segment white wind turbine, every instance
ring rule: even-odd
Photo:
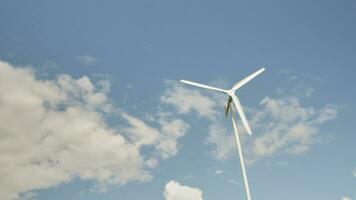
[[[248,76],[235,84],[230,90],[226,90],[194,82],[185,80],[179,80],[183,83],[188,84],[194,86],[203,88],[220,92],[227,94],[229,96],[225,109],[225,115],[228,115],[229,110],[231,110],[231,104],[233,101],[233,104],[237,111],[242,121],[243,125],[246,130],[248,134],[252,135],[251,129],[249,125],[245,115],[242,107],[238,98],[235,94],[236,90],[238,89],[257,76],[262,73],[265,69],[266,68],[261,68],[261,69]],[[233,127],[235,135],[235,139],[240,161],[241,169],[242,172],[245,189],[247,200],[251,200],[251,196],[248,182],[245,168],[241,145],[237,129],[237,126],[235,120],[234,114],[232,112],[232,119]]]

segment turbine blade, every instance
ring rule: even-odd
[[[264,71],[265,71],[265,68],[261,68],[261,69],[248,76],[235,84],[232,88],[233,91],[235,91],[248,82],[260,74]]]
[[[237,96],[233,95],[232,94],[232,98],[236,109],[242,121],[243,125],[248,133],[249,134],[251,135],[252,133],[249,125],[244,112],[241,104]]]
[[[238,132],[236,123],[234,117],[234,115],[232,115],[232,120],[234,132],[235,140],[239,157],[240,161],[241,173],[242,171],[244,185],[246,194],[247,200],[251,200],[251,195],[249,187],[248,178],[247,180],[247,175],[245,167],[243,155],[240,141]]]
[[[190,81],[184,80],[180,80],[180,82],[190,85],[198,87],[212,90],[221,92],[226,93],[226,90],[225,90],[218,88],[202,84]]]

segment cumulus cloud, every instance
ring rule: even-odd
[[[107,101],[106,93],[95,87],[86,76],[76,80],[66,75],[61,75],[55,81],[41,80],[36,80],[34,73],[27,69],[13,67],[6,63],[0,62],[0,118],[1,122],[0,127],[0,192],[3,199],[10,199],[17,198],[20,193],[29,191],[34,189],[51,187],[72,180],[76,177],[122,184],[132,180],[143,180],[148,178],[148,173],[143,169],[142,158],[137,147],[129,142],[114,129],[109,128],[103,119],[102,113],[97,109],[104,108],[108,113],[110,105]]]
[[[77,56],[76,59],[80,64],[87,66],[92,65],[98,62],[98,58],[94,56],[90,55],[85,55],[81,56]]]
[[[163,194],[166,200],[203,200],[203,194],[201,190],[197,188],[193,188],[185,185],[181,185],[181,184],[175,181],[170,181],[165,185],[165,189],[163,193]]]
[[[87,77],[74,79],[68,75],[59,75],[55,80],[41,80],[36,78],[36,74],[30,69],[14,67],[7,63],[0,61],[0,190],[1,198],[6,200],[16,199],[20,196],[34,196],[28,192],[38,189],[53,187],[62,183],[66,183],[78,178],[84,180],[94,180],[103,185],[121,185],[131,181],[146,181],[150,179],[151,175],[148,169],[157,166],[159,161],[155,154],[163,154],[165,158],[175,155],[178,150],[177,139],[183,136],[188,127],[182,120],[173,118],[162,120],[155,129],[145,122],[122,111],[111,104],[107,94],[111,85],[105,81],[94,83]],[[118,113],[128,123],[115,128],[110,127],[105,121],[105,117]],[[150,145],[154,151],[147,155],[142,153],[142,147]]]

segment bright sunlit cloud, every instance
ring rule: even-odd
[[[131,181],[146,181],[153,178],[148,169],[157,166],[160,159],[167,159],[177,154],[179,147],[177,140],[186,134],[188,126],[183,120],[167,116],[157,117],[158,127],[154,128],[140,119],[130,115],[118,108],[112,105],[107,95],[109,91],[108,82],[102,81],[95,83],[85,76],[76,80],[68,75],[60,75],[54,80],[39,80],[31,69],[12,66],[4,62],[0,62],[0,127],[1,131],[0,140],[0,190],[1,198],[6,200],[16,198],[21,194],[37,189],[47,188],[70,182],[76,178],[84,180],[94,180],[104,187],[108,185],[121,185]],[[121,116],[128,123],[117,128],[110,127],[103,118],[114,114]],[[141,149],[145,146],[151,146],[153,151],[144,155]]]
[[[166,200],[203,200],[203,193],[200,189],[191,187],[185,185],[181,185],[181,184],[175,181],[169,181],[165,186],[164,192],[163,192],[165,199]]]

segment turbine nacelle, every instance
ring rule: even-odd
[[[227,117],[229,113],[230,110],[231,112],[231,108],[232,98],[230,95],[225,106],[224,107],[225,116]]]

